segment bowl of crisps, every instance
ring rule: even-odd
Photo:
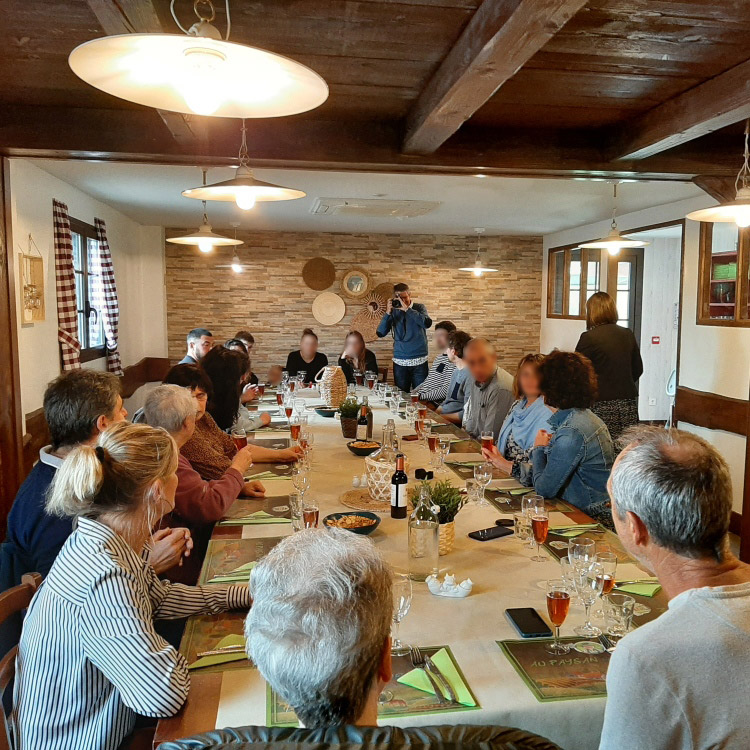
[[[381,519],[377,514],[367,511],[354,511],[350,512],[332,513],[323,518],[323,526],[329,528],[342,528],[357,534],[368,535],[375,531],[379,524]]]
[[[364,457],[368,456],[380,448],[382,446],[379,442],[371,440],[354,440],[347,442],[348,449],[357,456]]]

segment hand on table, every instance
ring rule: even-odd
[[[193,548],[193,541],[189,530],[185,528],[164,528],[156,531],[153,535],[153,548],[149,556],[149,562],[157,574],[163,573],[176,565],[181,566],[184,558],[189,556]]]
[[[266,490],[263,484],[259,481],[255,480],[256,481],[249,481],[245,482],[242,493],[244,496],[255,497],[265,497]]]
[[[278,452],[278,460],[282,462],[294,462],[303,457],[304,451],[300,446],[294,446],[289,448],[280,450]]]
[[[534,443],[534,447],[546,447],[550,444],[551,434],[544,430],[538,430]]]
[[[263,412],[261,416],[261,423],[264,427],[265,426],[269,425],[271,422],[271,417],[269,413],[267,412]]]
[[[258,399],[259,394],[257,386],[253,385],[247,385],[243,390],[241,397],[241,403],[245,404],[253,401]]]

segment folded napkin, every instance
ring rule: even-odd
[[[219,574],[208,581],[209,584],[218,583],[245,583],[249,581],[250,575],[253,568],[257,565],[257,561],[251,561],[232,570],[225,574]]]
[[[246,475],[245,480],[276,480],[291,479],[291,474],[277,474],[273,472],[269,471],[264,471],[259,473]]]
[[[442,648],[431,656],[432,661],[448,682],[456,694],[459,703],[466,706],[473,707],[477,705],[470,691],[460,675],[446,649]],[[434,691],[427,676],[422,669],[414,669],[396,680],[397,682],[434,695]]]
[[[225,519],[219,522],[218,526],[235,525],[249,525],[262,524],[285,523],[291,523],[291,518],[275,516],[262,510],[259,510],[247,516],[229,519]]]
[[[522,487],[508,490],[508,494],[515,496],[520,495],[526,494],[534,491],[534,487],[528,488],[530,487]]]
[[[246,652],[238,652],[229,654],[207,656],[198,659],[189,665],[187,669],[191,670],[236,661],[247,659]],[[241,646],[244,648],[246,642],[244,636],[238,635],[229,635],[219,641],[215,648],[217,649],[229,646]]]
[[[639,596],[652,597],[659,593],[662,587],[657,581],[652,583],[625,584],[621,586],[616,585],[615,588],[620,593],[634,594]]]
[[[555,535],[570,538],[579,536],[591,530],[600,528],[598,523],[593,523],[591,524],[580,524],[573,528],[568,525],[561,526],[559,525],[550,526],[549,531]]]

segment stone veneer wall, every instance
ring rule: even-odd
[[[240,275],[215,265],[230,263],[232,249],[220,249],[208,256],[194,248],[165,243],[169,356],[176,361],[184,355],[186,331],[199,326],[210,328],[219,342],[231,337],[238,329],[249,329],[256,337],[252,369],[263,379],[271,364],[285,364],[287,352],[297,348],[302,329],[312,327],[320,337],[320,349],[332,360],[340,355],[350,321],[362,305],[341,292],[341,281],[346,271],[358,266],[370,274],[371,288],[383,282],[408,282],[416,300],[425,304],[434,322],[447,318],[474,336],[485,336],[497,344],[501,364],[512,372],[521,355],[538,350],[540,343],[542,269],[542,237],[483,237],[482,260],[501,270],[479,279],[457,268],[473,264],[477,244],[473,236],[260,232],[240,231],[237,236],[246,243],[239,249],[240,259],[251,267]],[[311,305],[318,292],[306,287],[300,272],[308,259],[318,256],[329,258],[336,267],[336,281],[327,291],[341,294],[348,307],[343,321],[333,326],[322,326],[312,316]],[[392,381],[391,342],[389,337],[367,345],[376,353],[380,365],[388,365]],[[180,235],[188,229],[168,229],[166,236]],[[430,340],[430,357],[436,353]]]

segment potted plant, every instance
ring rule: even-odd
[[[341,423],[342,433],[345,438],[352,439],[356,439],[357,420],[361,406],[356,397],[348,396],[341,404],[339,408]]]
[[[466,498],[461,493],[459,489],[446,480],[438,481],[422,481],[412,487],[409,492],[409,501],[413,507],[419,497],[422,487],[427,487],[432,504],[437,507],[439,526],[439,555],[445,555],[453,549],[455,540],[455,517],[466,502]]]

